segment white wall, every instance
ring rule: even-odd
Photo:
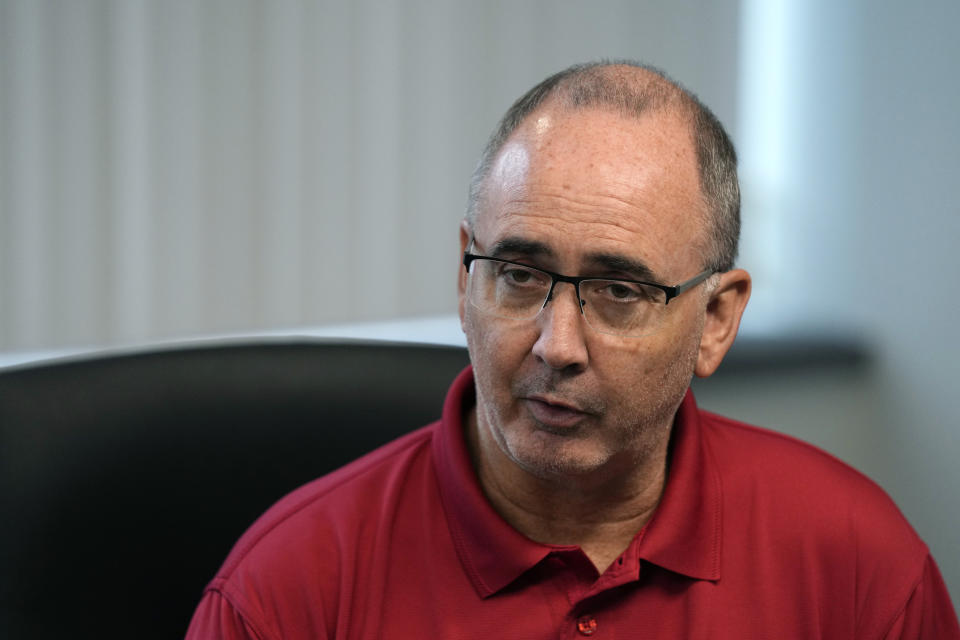
[[[734,120],[736,84],[736,0],[719,1],[703,12],[692,2],[429,2],[424,0],[329,2],[239,0],[199,2],[0,0],[0,350],[127,343],[180,335],[295,326],[453,311],[458,224],[462,215],[468,178],[487,133],[512,99],[541,78],[572,63],[600,57],[639,57],[661,64],[702,92],[728,122]]]
[[[960,310],[960,202],[956,189],[960,165],[960,79],[956,67],[960,52],[955,26],[960,22],[960,3],[950,0],[907,3],[856,1],[799,0],[767,3],[781,6],[788,28],[782,46],[783,77],[766,87],[777,90],[783,123],[772,149],[751,142],[748,121],[740,120],[744,156],[759,148],[782,167],[781,181],[762,193],[770,207],[745,210],[746,224],[771,227],[777,234],[763,246],[777,245],[779,262],[751,305],[779,314],[781,326],[804,331],[854,329],[873,350],[874,366],[866,371],[810,371],[768,379],[737,379],[704,386],[701,398],[722,411],[790,432],[820,444],[870,474],[891,494],[934,552],[956,602],[960,603],[960,514],[958,507],[960,436],[960,349],[955,332]],[[744,157],[747,166],[758,158]]]
[[[960,3],[945,0],[911,5],[862,3],[863,52],[858,71],[854,148],[859,149],[852,222],[832,247],[831,257],[849,265],[851,314],[872,330],[881,353],[881,382],[875,398],[885,410],[877,434],[892,450],[889,488],[907,515],[920,524],[952,587],[955,603],[960,601],[960,513],[957,490],[960,486],[960,469],[956,462],[960,449],[960,350],[956,336],[960,307],[960,251],[960,201],[955,190],[960,169],[960,77],[956,69],[960,48],[954,25],[960,23]]]

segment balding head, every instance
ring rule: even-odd
[[[478,213],[483,209],[485,185],[498,154],[517,129],[532,113],[546,106],[571,110],[594,108],[612,110],[626,117],[636,117],[652,111],[672,111],[688,122],[696,152],[701,193],[710,227],[706,268],[722,271],[732,268],[737,252],[740,224],[740,199],[736,168],[736,155],[732,144],[719,121],[695,96],[655,68],[631,62],[578,64],[547,78],[518,99],[504,115],[488,141],[471,181],[466,218],[472,229]]]

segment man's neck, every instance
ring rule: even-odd
[[[532,540],[547,544],[579,546],[601,574],[628,547],[631,541],[652,516],[660,500],[666,481],[667,447],[670,429],[665,429],[664,436],[655,449],[631,464],[629,473],[607,473],[603,471],[574,477],[540,478],[528,472],[506,457],[489,434],[478,427],[476,409],[471,409],[465,416],[467,441],[481,487],[494,508],[509,524]]]

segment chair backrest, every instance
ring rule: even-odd
[[[288,491],[440,416],[445,389],[469,360],[463,348],[420,345],[303,340],[196,346],[65,361],[0,370],[0,638],[181,638],[202,591],[237,538],[263,510]]]

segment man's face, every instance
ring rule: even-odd
[[[475,223],[473,252],[514,260],[568,275],[610,276],[676,285],[704,269],[704,210],[689,126],[673,115],[654,112],[632,119],[602,110],[564,111],[545,109],[530,116],[502,149],[488,179],[485,201]],[[664,443],[675,411],[691,379],[702,331],[705,301],[699,288],[669,302],[664,323],[655,334],[637,339],[597,333],[582,319],[572,286],[559,283],[552,299],[534,320],[509,320],[485,314],[465,300],[466,273],[460,272],[460,313],[475,372],[477,395],[477,422],[481,441],[495,441],[497,452],[538,477],[625,470]],[[460,243],[470,242],[465,228]]]

